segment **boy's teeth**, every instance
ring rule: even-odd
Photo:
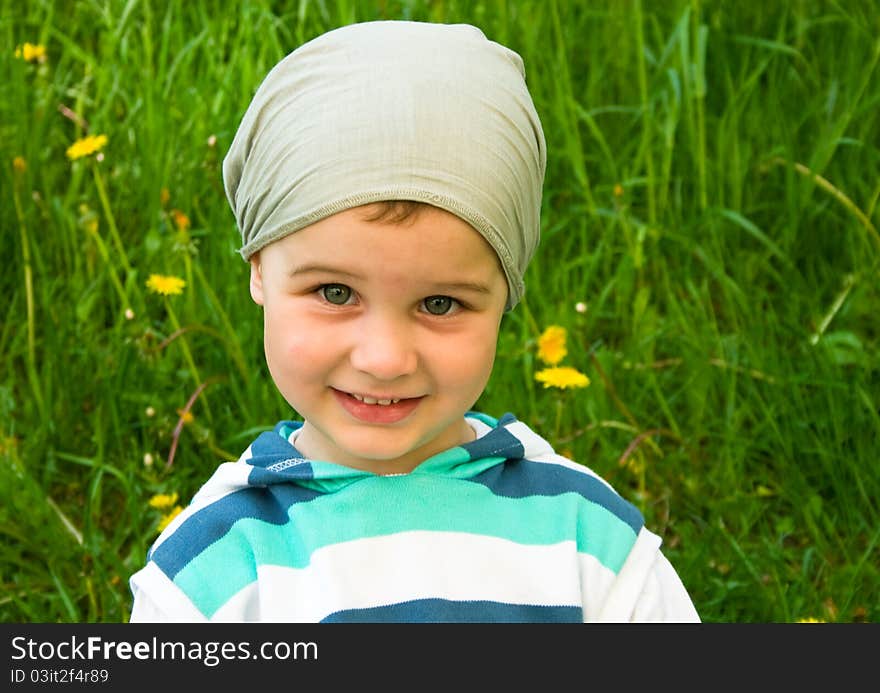
[[[376,404],[384,406],[399,402],[401,399],[377,399],[367,396],[362,396],[357,394],[351,393],[351,396],[358,400],[367,404],[375,405]]]

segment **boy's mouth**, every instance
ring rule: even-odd
[[[331,388],[337,399],[345,410],[356,419],[369,423],[395,423],[405,418],[416,408],[424,396],[410,398],[368,395],[356,393],[351,393]]]
[[[354,393],[346,393],[359,401],[372,405],[377,404],[381,406],[385,406],[399,402],[401,398],[380,399],[365,395],[361,395]]]

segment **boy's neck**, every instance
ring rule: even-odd
[[[369,472],[378,475],[407,474],[427,459],[446,450],[476,440],[476,432],[462,416],[460,420],[420,446],[411,448],[400,457],[372,456],[349,450],[329,439],[307,421],[305,421],[295,441],[296,448],[308,459],[319,460]],[[389,436],[395,435],[395,431],[389,430]]]

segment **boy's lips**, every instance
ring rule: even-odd
[[[408,416],[419,404],[422,400],[423,396],[407,398],[387,395],[377,396],[355,393],[349,393],[331,387],[333,394],[345,410],[356,419],[367,423],[390,424],[400,421]]]

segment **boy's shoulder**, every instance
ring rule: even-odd
[[[482,475],[473,479],[490,484],[495,494],[510,497],[575,497],[590,507],[604,511],[630,527],[636,534],[644,525],[644,518],[638,508],[621,496],[610,483],[588,466],[557,453],[548,441],[511,413],[507,413],[495,422],[494,428],[469,445],[481,450],[475,454],[506,454],[505,464],[490,468]]]

